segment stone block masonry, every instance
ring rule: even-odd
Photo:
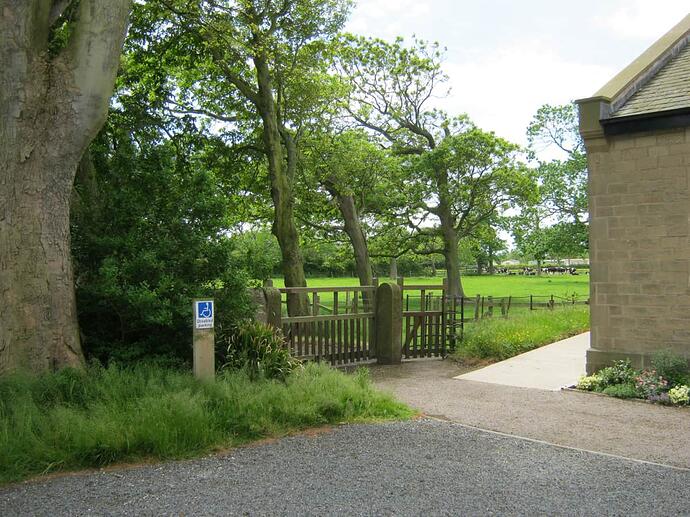
[[[653,352],[667,348],[690,359],[690,128],[603,136],[586,139],[589,166],[591,285],[591,347],[588,352],[587,369],[589,374],[619,358],[629,357],[637,367],[648,366]]]

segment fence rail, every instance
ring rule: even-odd
[[[301,287],[279,288],[280,297],[276,292],[276,303],[281,305],[279,323],[291,352],[295,357],[306,360],[326,361],[334,365],[350,364],[376,359],[376,285],[339,287]],[[402,358],[441,357],[455,349],[456,342],[463,337],[465,325],[476,323],[487,318],[499,317],[508,318],[511,310],[553,310],[557,307],[588,304],[589,300],[575,296],[533,295],[500,297],[488,296],[456,297],[447,295],[446,284],[405,285],[400,278],[398,283],[402,297],[401,323],[399,333]],[[288,296],[306,296],[310,314],[289,317],[285,308]]]
[[[374,302],[376,286],[355,286],[351,287],[301,287],[279,288],[284,304],[289,295],[301,294],[307,296],[311,314],[300,316],[283,316],[281,320],[282,330],[289,348],[294,356],[305,360],[326,361],[334,365],[350,364],[373,359],[375,349]]]

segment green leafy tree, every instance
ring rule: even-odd
[[[544,105],[540,107],[527,130],[528,139],[531,156],[537,160],[537,167],[543,206],[552,214],[557,216],[559,220],[575,223],[587,223],[587,163],[584,144],[578,129],[577,108],[573,103],[561,106]],[[540,153],[555,148],[562,157],[547,161],[538,159]]]
[[[148,38],[142,40],[141,49],[146,52],[151,39],[164,40],[165,52],[175,58],[176,84],[167,100],[170,109],[182,113],[205,116],[230,126],[226,131],[236,138],[252,137],[246,141],[260,151],[265,160],[273,207],[272,230],[280,246],[286,286],[306,286],[299,234],[294,217],[294,187],[301,133],[329,107],[323,93],[331,87],[337,88],[339,82],[327,74],[328,42],[343,24],[350,5],[349,0],[247,0],[228,2],[162,0],[144,8]],[[289,295],[288,311],[291,315],[306,314],[308,307],[306,295]]]
[[[587,252],[588,247],[587,230],[587,165],[584,145],[578,131],[577,110],[573,104],[559,106],[544,105],[538,110],[527,131],[531,157],[538,162],[534,174],[538,186],[538,194],[529,204],[523,207],[523,213],[514,219],[514,233],[518,246],[523,254],[537,261],[539,272],[543,259],[581,256]],[[555,149],[561,157],[546,161],[537,158],[540,154]]]
[[[459,239],[469,236],[482,222],[491,217],[504,205],[514,202],[529,189],[529,181],[522,168],[516,164],[517,147],[475,127],[464,117],[452,118],[430,106],[430,102],[446,79],[440,66],[441,51],[437,46],[416,40],[410,48],[404,46],[401,39],[389,44],[381,40],[347,36],[342,39],[337,61],[341,73],[349,78],[351,87],[346,109],[354,121],[374,134],[397,155],[408,157],[409,180],[405,187],[409,210],[402,217],[418,236],[415,252],[426,254],[440,254],[444,256],[450,295],[462,295],[458,251]]]
[[[344,131],[336,133],[323,133],[305,142],[301,165],[302,175],[301,179],[302,189],[300,193],[301,218],[317,238],[324,238],[342,242],[348,240],[354,258],[356,273],[361,285],[373,285],[373,270],[368,241],[371,235],[396,202],[403,203],[395,193],[395,178],[399,176],[399,161],[374,143],[362,131]]]
[[[261,284],[272,277],[275,272],[279,269],[281,258],[280,249],[276,240],[269,230],[259,229],[240,232],[232,236],[233,250],[233,256],[237,265],[247,272],[251,279],[257,281]]]

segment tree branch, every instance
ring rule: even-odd
[[[200,108],[194,108],[180,104],[174,101],[168,101],[169,103],[175,105],[181,109],[176,109],[168,108],[169,111],[173,113],[184,114],[194,114],[203,115],[214,119],[220,121],[232,123],[236,122],[240,119],[235,116],[227,116],[223,115]]]

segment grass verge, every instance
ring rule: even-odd
[[[414,411],[372,388],[366,369],[350,376],[323,366],[312,364],[289,376],[285,382],[264,380],[252,381],[242,372],[224,373],[215,383],[201,383],[187,373],[151,366],[128,368],[91,366],[84,371],[69,370],[37,377],[16,374],[0,380],[0,483],[15,482],[38,474],[104,466],[115,463],[140,461],[146,459],[179,459],[305,428],[333,423],[410,418]]]
[[[508,319],[495,318],[482,320],[482,322],[465,324],[464,338],[459,344],[454,356],[459,361],[469,363],[480,361],[492,362],[506,359],[533,349],[588,330],[589,326],[589,307],[585,306],[563,307],[552,311],[512,311]]]

